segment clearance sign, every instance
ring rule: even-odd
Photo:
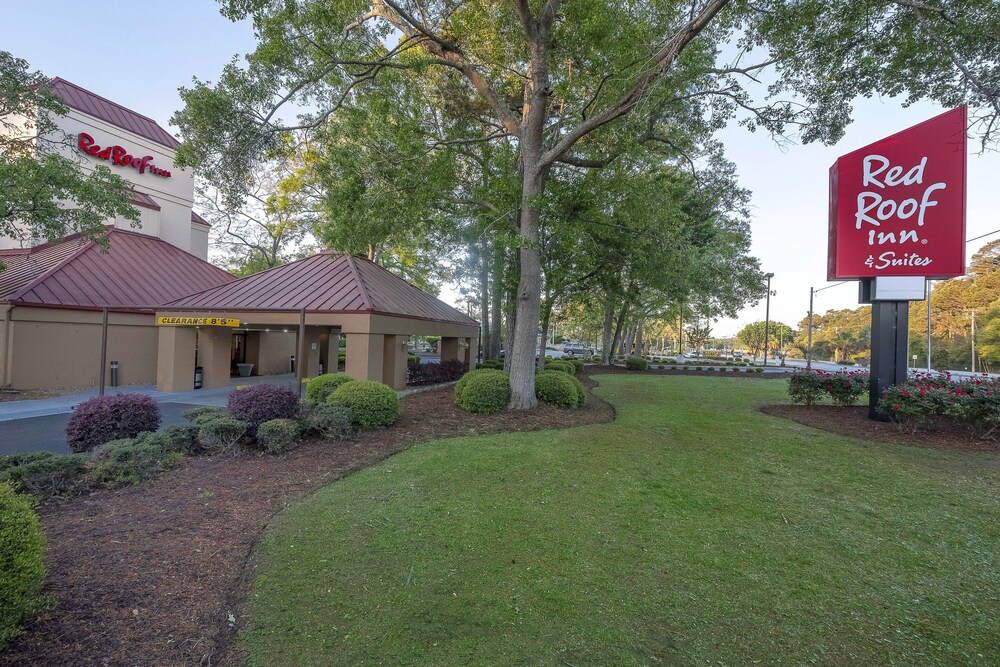
[[[160,326],[208,326],[231,327],[240,327],[240,319],[226,318],[186,317],[157,317],[157,324]]]
[[[945,278],[964,275],[966,156],[966,107],[960,107],[839,158],[830,170],[828,280],[897,276]]]

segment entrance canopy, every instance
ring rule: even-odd
[[[324,358],[324,370],[337,367],[330,362],[337,359],[339,334],[347,334],[346,371],[351,377],[381,381],[400,389],[406,384],[406,340],[412,335],[442,336],[442,360],[460,359],[473,366],[478,353],[479,324],[472,318],[362,257],[325,250],[319,254],[175,300],[156,310],[159,317],[202,317],[240,319],[240,327],[205,327],[196,344],[195,327],[161,326],[159,339],[158,384],[163,391],[187,390],[194,371],[195,346],[206,386],[221,386],[229,381],[231,337],[233,331],[299,331],[297,368],[308,377],[316,375]]]

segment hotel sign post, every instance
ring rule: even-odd
[[[859,301],[872,304],[872,347],[869,412],[872,419],[878,419],[877,404],[885,388],[905,382],[907,370],[908,302],[926,298],[926,279],[942,279],[965,274],[966,107],[959,107],[839,158],[830,169],[828,280],[860,280]]]

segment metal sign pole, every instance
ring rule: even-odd
[[[104,396],[105,392],[105,375],[107,351],[108,321],[109,315],[107,306],[102,311],[102,333],[101,354],[99,380],[99,396]]]
[[[298,383],[298,394],[301,398],[302,392],[306,354],[305,346],[306,344],[306,335],[305,331],[306,323],[306,309],[302,308],[300,312],[300,317],[298,337],[298,357],[297,361],[296,372]]]

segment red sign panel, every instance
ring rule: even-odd
[[[830,191],[828,280],[887,276],[916,276],[943,278],[964,275],[965,265],[966,107],[960,107],[839,158],[830,169]]]

